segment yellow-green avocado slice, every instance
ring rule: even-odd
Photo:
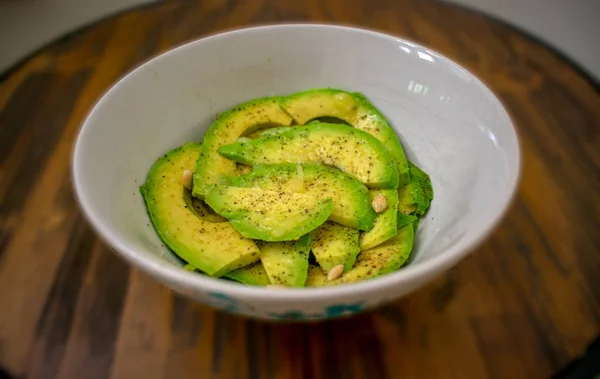
[[[387,209],[377,215],[373,228],[371,230],[361,233],[359,240],[360,250],[362,251],[370,249],[380,244],[393,237],[397,234],[398,202],[398,191],[394,190],[371,190],[369,191],[371,202],[376,196],[381,195],[386,199]]]
[[[236,175],[236,163],[220,155],[217,151],[220,146],[232,143],[238,138],[257,129],[274,126],[290,126],[293,121],[290,115],[283,110],[280,105],[280,97],[269,97],[254,100],[241,104],[230,110],[220,115],[210,127],[204,137],[203,144],[198,156],[194,176],[192,193],[194,197],[204,198],[206,192],[211,185],[220,183],[222,176]]]
[[[236,230],[246,237],[266,241],[288,241],[297,239],[313,230],[326,221],[333,209],[333,201],[328,198],[324,199],[305,194],[263,190],[259,188],[248,188],[214,185],[206,194],[206,202],[215,212],[228,219]]]
[[[351,93],[338,89],[322,88],[300,92],[284,97],[281,102],[282,106],[294,119],[298,124],[303,125],[314,119],[333,117],[344,121],[355,128],[360,129],[374,136],[387,148],[398,165],[399,179],[400,186],[410,182],[408,163],[400,141],[396,134],[385,118],[363,94],[357,92]]]
[[[227,273],[222,277],[236,281],[243,284],[257,286],[265,286],[271,284],[268,276],[261,262],[259,261],[252,264]]]
[[[359,237],[359,231],[333,222],[328,221],[312,232],[311,250],[319,266],[326,272],[339,265],[344,265],[344,272],[352,269],[357,256],[360,250],[358,241]]]
[[[258,248],[253,241],[244,237],[227,222],[211,222],[200,218],[193,208],[191,195],[182,183],[182,175],[184,170],[193,168],[200,150],[200,143],[188,143],[171,151],[157,160],[148,173],[147,179],[140,189],[145,201],[149,215],[158,234],[164,243],[181,258],[208,275],[218,277],[228,272],[253,263],[259,259],[260,253]]]
[[[332,198],[334,206],[329,219],[338,223],[354,229],[367,230],[372,230],[376,214],[372,207],[368,189],[361,182],[337,169],[317,164],[296,164],[285,163],[255,167],[250,173],[239,176],[228,178],[227,184],[236,187],[257,187],[266,190],[302,193],[323,199]]]
[[[279,284],[290,287],[304,287],[307,275],[311,236],[308,234],[301,237],[296,241],[276,242],[258,242],[261,253],[261,260],[265,270],[272,284]]]
[[[428,175],[411,162],[409,163],[411,178],[411,182],[407,185],[399,189],[398,194],[398,210],[406,215],[412,215],[420,218],[425,215],[430,206],[430,204],[433,199],[434,195],[431,181]]]
[[[396,236],[381,244],[374,248],[363,251],[359,254],[353,268],[349,271],[342,274],[339,278],[329,281],[327,278],[327,273],[317,266],[310,266],[306,282],[306,286],[322,286],[333,285],[356,282],[383,275],[395,271],[401,267],[408,259],[413,246],[414,236],[413,224],[409,224],[399,229]]]
[[[283,129],[274,133],[265,133],[256,139],[244,139],[232,144],[222,146],[217,150],[223,156],[243,164],[251,166],[284,163],[319,163],[335,167],[357,179],[370,188],[398,188],[398,171],[397,166],[390,153],[376,138],[364,131],[343,124],[313,123],[309,125]]]

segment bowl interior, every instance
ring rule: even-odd
[[[102,227],[106,238],[139,254],[161,256],[167,264],[181,265],[179,261],[164,247],[151,226],[138,188],[144,181],[148,170],[158,156],[186,141],[200,140],[218,113],[249,99],[270,95],[282,95],[317,87],[333,87],[363,92],[385,115],[400,137],[408,157],[430,174],[436,196],[428,215],[421,223],[411,266],[416,266],[452,251],[458,255],[485,234],[504,210],[513,192],[518,175],[519,157],[517,140],[509,119],[498,101],[479,81],[462,68],[436,53],[414,44],[377,33],[342,27],[289,25],[256,28],[237,31],[194,42],[167,53],[135,70],[112,88],[91,113],[80,134],[74,156],[74,171],[77,193],[93,223]]]

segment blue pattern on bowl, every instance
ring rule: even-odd
[[[280,320],[296,320],[300,321],[305,320],[326,319],[355,314],[365,310],[364,302],[360,302],[351,304],[338,304],[327,306],[322,312],[312,313],[306,313],[300,310],[291,310],[283,312],[269,312],[268,316],[273,319]],[[255,313],[256,309],[254,307],[243,304],[239,302],[235,299],[224,294],[215,292],[211,292],[202,300],[206,304],[232,313],[247,314]]]

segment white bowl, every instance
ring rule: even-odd
[[[305,320],[335,317],[368,309],[396,299],[418,288],[460,261],[489,233],[505,212],[517,185],[520,168],[518,139],[508,115],[494,95],[468,71],[434,51],[404,40],[375,32],[345,27],[321,25],[276,25],[238,30],[205,38],[174,49],[144,64],[115,84],[95,106],[82,127],[75,146],[73,161],[74,184],[81,207],[98,234],[122,257],[167,286],[201,302],[228,311],[260,318]],[[363,92],[388,119],[402,140],[407,156],[431,175],[435,196],[430,211],[420,224],[410,264],[394,273],[362,282],[333,287],[278,290],[247,286],[186,271],[170,251],[164,247],[151,225],[138,189],[150,167],[161,154],[187,141],[200,140],[217,114],[243,101],[269,95],[283,95],[316,87],[332,87]]]

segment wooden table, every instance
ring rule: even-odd
[[[545,378],[579,354],[600,330],[600,143],[600,98],[598,86],[555,52],[510,28],[472,12],[442,3],[397,0],[241,1],[169,1],[111,17],[48,46],[0,79],[0,363],[24,378],[309,378],[320,379],[355,378]],[[75,133],[93,104],[120,76],[157,53],[208,34],[236,27],[284,21],[336,22],[378,29],[427,45],[465,66],[486,82],[507,106],[522,139],[523,179],[513,207],[495,234],[469,258],[437,281],[393,305],[351,319],[307,325],[273,325],[222,314],[177,296],[127,265],[99,242],[76,208],[70,182],[69,161]]]

